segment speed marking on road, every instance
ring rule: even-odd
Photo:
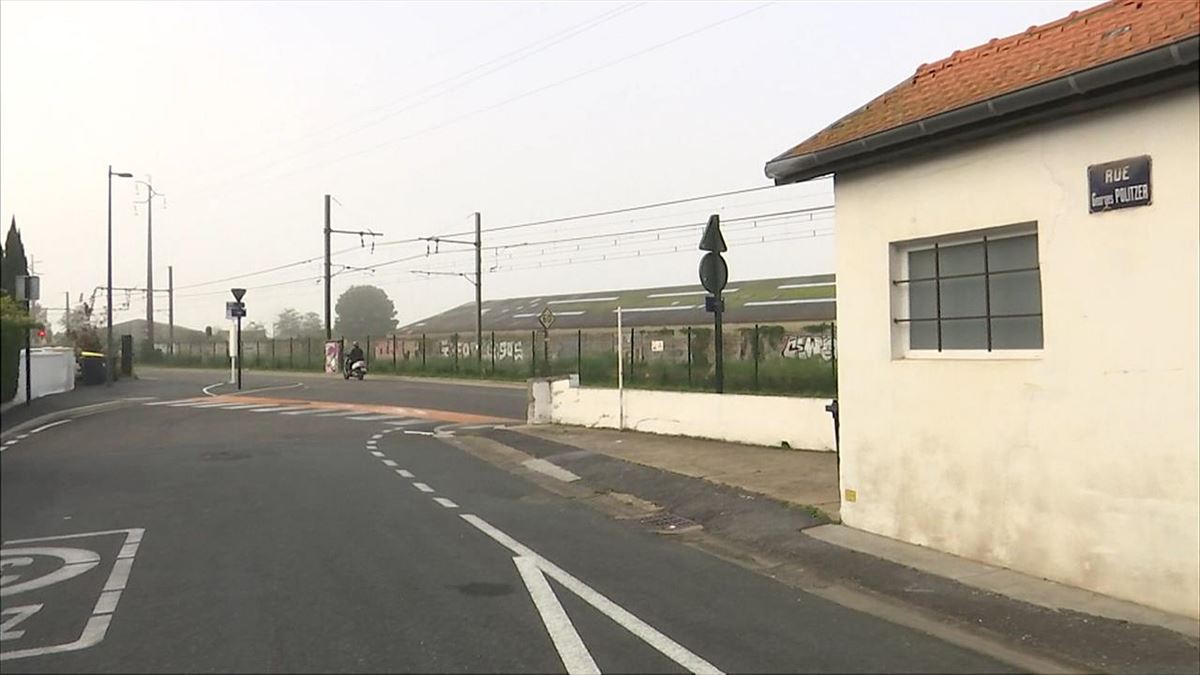
[[[132,565],[144,533],[143,529],[135,528],[6,541],[0,549],[0,639],[4,648],[0,650],[0,661],[74,651],[94,646],[104,639],[121,595],[127,585]],[[77,620],[82,624],[78,637],[68,643],[47,635],[49,625],[61,622],[64,617],[70,622]],[[89,572],[107,566],[105,558],[112,561],[106,578]],[[114,554],[112,537],[123,535],[119,549]],[[99,551],[75,545],[81,543],[96,547]],[[92,607],[90,614],[84,614],[88,606]]]

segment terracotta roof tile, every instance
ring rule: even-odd
[[[837,146],[1023,88],[1117,60],[1200,34],[1200,3],[1196,0],[1114,0],[1005,38],[989,40],[986,44],[951,54],[948,58],[918,67],[914,75],[785,153],[782,157],[796,156]]]

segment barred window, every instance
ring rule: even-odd
[[[1025,232],[1018,234],[992,234],[976,237],[949,237],[902,249],[905,277],[892,282],[905,291],[906,315],[894,319],[895,325],[907,330],[909,350],[1035,350],[1043,347],[1041,294],[1037,234]]]

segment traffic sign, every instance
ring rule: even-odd
[[[700,250],[720,253],[727,250],[726,244],[720,229],[720,218],[718,214],[714,214],[710,216],[699,246]]]
[[[226,303],[226,319],[232,319],[246,316],[246,312],[245,303],[235,301]]]
[[[549,330],[556,318],[550,307],[546,307],[539,315],[538,320],[544,329]]]
[[[728,279],[728,268],[726,263],[718,252],[708,252],[702,258],[699,268],[699,274],[702,285],[706,291],[715,295],[720,293],[726,286]]]
[[[232,288],[231,292],[236,301],[240,303],[246,292],[246,289],[242,288]]]

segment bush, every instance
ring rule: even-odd
[[[19,303],[0,293],[0,402],[10,401],[16,394],[20,365],[20,352],[24,344],[26,331],[34,327],[35,323],[31,320]]]

